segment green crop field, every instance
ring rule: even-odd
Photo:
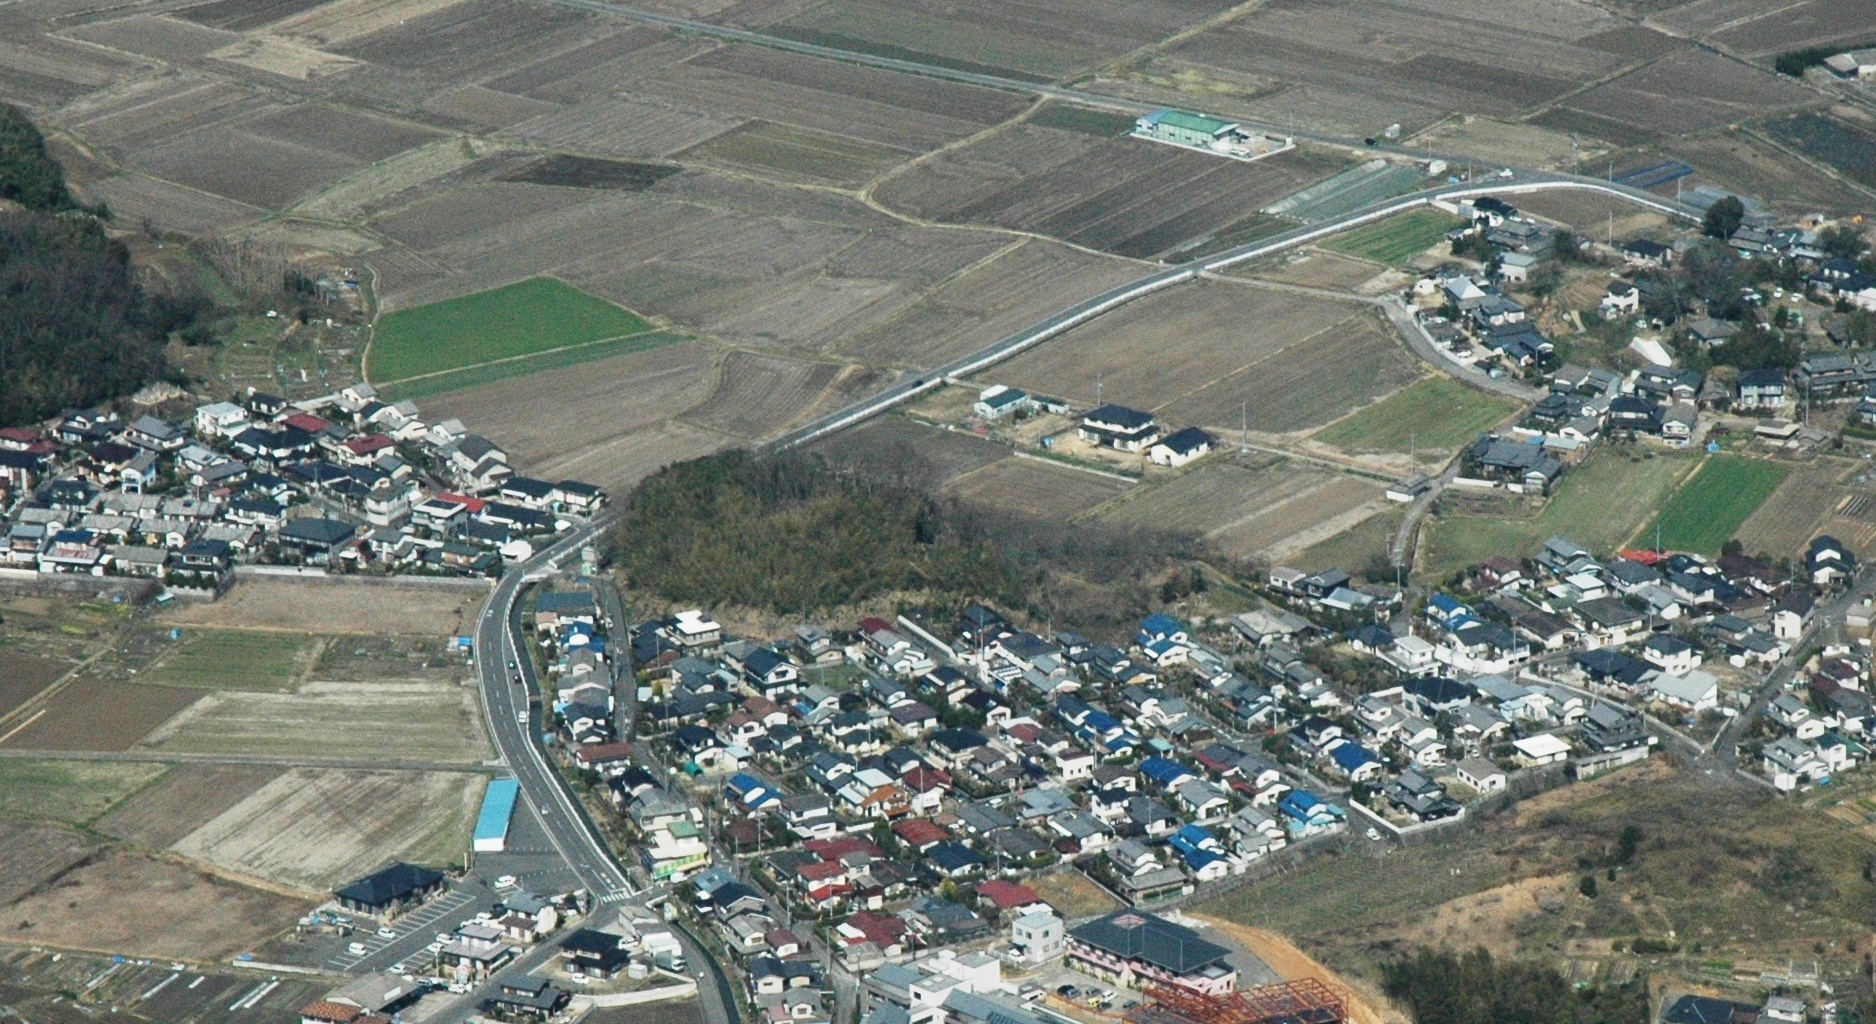
[[[1790,468],[1773,462],[1730,455],[1717,455],[1707,460],[1696,474],[1672,495],[1642,539],[1652,543],[1657,526],[1662,549],[1710,555],[1716,553],[1784,480]]]
[[[181,627],[180,637],[158,655],[153,665],[138,676],[138,682],[206,689],[278,690],[288,688],[312,657],[317,638],[300,633]]]
[[[1131,131],[1136,120],[1131,115],[1058,102],[1049,102],[1029,116],[1029,123],[1041,127],[1054,128],[1099,137],[1116,137]]]
[[[378,322],[368,361],[368,376],[375,381],[391,382],[649,332],[652,326],[634,314],[551,278],[534,278],[496,289],[389,313]]]
[[[1517,518],[1480,515],[1444,515],[1428,525],[1423,534],[1424,569],[1438,578],[1498,554],[1517,558],[1533,556],[1544,541],[1555,534],[1569,538],[1601,555],[1627,543],[1654,515],[1695,462],[1691,455],[1658,453],[1652,460],[1611,448],[1595,453],[1585,464],[1568,471],[1539,515]]]
[[[1348,448],[1406,452],[1411,447],[1452,449],[1468,442],[1512,413],[1516,406],[1508,399],[1475,389],[1445,376],[1432,376],[1327,427],[1313,435],[1316,441]]]
[[[1321,248],[1347,255],[1393,265],[1402,264],[1440,242],[1447,231],[1464,224],[1460,218],[1433,209],[1417,209],[1336,236],[1323,243]]]
[[[0,816],[52,819],[80,825],[97,819],[122,800],[146,787],[169,770],[169,765],[155,763],[11,759],[0,759]]]

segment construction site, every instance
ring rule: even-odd
[[[1206,995],[1179,988],[1157,986],[1147,990],[1144,1001],[1125,1012],[1126,1024],[1340,1024],[1347,1019],[1345,1000],[1327,984],[1313,977],[1288,982],[1251,988],[1220,995]]]

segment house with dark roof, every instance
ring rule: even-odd
[[[333,892],[341,908],[351,912],[379,916],[389,915],[420,903],[441,892],[445,887],[445,875],[435,870],[402,862],[394,862]]]
[[[1148,450],[1148,460],[1157,465],[1178,467],[1203,456],[1212,450],[1215,440],[1209,433],[1197,427],[1187,427],[1153,443]]]
[[[1082,439],[1092,444],[1128,452],[1141,452],[1159,438],[1160,431],[1154,416],[1149,413],[1109,403],[1091,411],[1083,417],[1078,433]]]
[[[1193,930],[1139,910],[1121,910],[1073,928],[1067,936],[1067,961],[1077,969],[1120,986],[1137,988],[1163,984],[1213,996],[1235,991],[1238,971],[1227,962],[1228,949],[1207,940]]]

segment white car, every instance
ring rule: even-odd
[[[518,882],[515,875],[504,875],[496,878],[494,884],[497,889],[514,888]]]
[[[380,926],[376,932],[377,936],[384,938],[394,938],[398,935],[395,930],[388,926]]]
[[[452,934],[445,932],[439,932],[435,934],[435,941],[440,945],[449,943],[452,939]]]
[[[366,948],[362,942],[351,942],[347,948],[347,952],[354,956],[365,956]]]
[[[1366,837],[1371,841],[1380,841],[1381,837],[1377,829],[1373,827],[1369,827],[1366,831]]]

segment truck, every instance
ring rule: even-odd
[[[641,948],[652,957],[653,962],[660,968],[671,972],[682,973],[687,967],[681,944],[673,933],[667,931],[647,934],[641,938]]]

